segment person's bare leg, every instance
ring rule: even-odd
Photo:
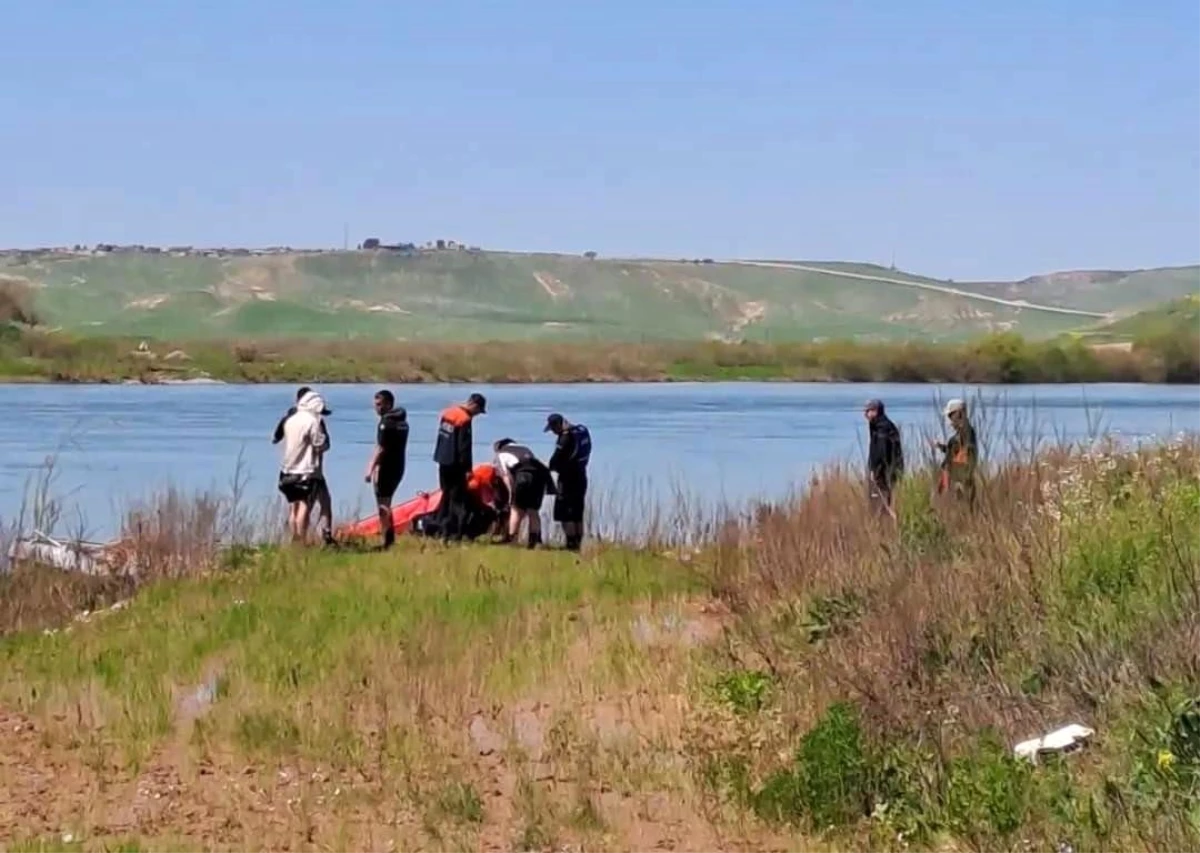
[[[297,506],[296,526],[297,530],[296,540],[304,544],[308,544],[308,538],[311,516],[311,506],[306,502],[300,502]]]
[[[318,508],[317,523],[318,529],[324,541],[329,543],[332,539],[332,506],[331,495],[326,482],[322,480],[317,488],[315,497]],[[307,510],[307,514],[311,519],[311,506]]]
[[[519,536],[522,512],[514,506],[509,511],[506,542],[515,542]]]
[[[304,502],[296,502],[289,505],[289,525],[290,537],[292,542],[298,544],[302,543],[304,536],[305,516],[307,513],[307,508]]]
[[[534,510],[527,513],[529,523],[528,548],[534,548],[542,544],[541,523],[540,512]]]

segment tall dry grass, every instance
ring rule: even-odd
[[[775,697],[766,709],[747,715],[719,713],[704,731],[713,742],[698,759],[713,790],[766,817],[819,830],[828,822],[871,837],[873,846],[931,845],[947,833],[984,849],[1007,849],[1019,843],[1149,847],[1200,844],[1200,726],[1200,667],[1200,442],[1193,436],[1135,449],[1102,441],[1011,456],[985,470],[976,509],[932,494],[932,470],[910,474],[898,495],[896,521],[870,511],[860,476],[843,468],[827,470],[796,500],[727,522],[707,564],[712,588],[739,616],[739,629],[724,666],[737,709],[750,688]],[[1010,757],[1011,744],[1075,721],[1100,732],[1091,754],[1034,773]]]
[[[275,504],[254,507],[244,498],[248,471],[240,457],[227,488],[187,492],[171,485],[144,498],[122,499],[116,514],[120,521],[116,535],[99,542],[70,495],[60,490],[61,472],[56,454],[50,456],[28,476],[16,515],[0,522],[0,635],[59,624],[75,615],[121,602],[146,584],[165,579],[196,576],[241,565],[247,551],[282,541],[282,510]],[[14,543],[31,538],[62,545],[72,560],[71,566],[54,566],[14,556]]]

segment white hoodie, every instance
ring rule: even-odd
[[[322,413],[326,407],[322,396],[315,392],[309,392],[298,401],[296,412],[286,419],[283,428],[284,434],[281,473],[323,477],[322,464],[324,451],[328,445],[328,439],[324,427]]]

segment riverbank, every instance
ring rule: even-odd
[[[838,341],[787,344],[729,343],[557,344],[517,343],[422,344],[408,343],[283,341],[261,342],[164,342],[111,338],[75,338],[59,333],[15,332],[0,338],[0,382],[117,383],[225,382],[230,383],[364,382],[578,383],[582,382],[775,381],[1017,383],[1088,383],[1099,382],[1200,383],[1200,336],[1177,335],[1136,342],[1127,348],[1090,347],[1079,341],[1029,342],[1015,335],[996,335],[965,344],[876,344]]]
[[[269,546],[219,551],[222,518],[243,518],[227,506],[163,500],[130,521],[135,551],[158,569],[141,583],[64,576],[28,568],[0,581],[0,763],[0,834],[26,849],[300,848],[377,849],[1044,849],[1191,849],[1199,843],[1200,709],[1188,703],[1197,681],[1195,641],[1200,634],[1200,552],[1193,533],[1200,518],[1200,446],[1188,441],[1138,451],[1055,452],[990,471],[975,515],[929,500],[930,472],[914,471],[899,495],[896,525],[869,513],[858,478],[830,470],[793,504],[760,508],[710,531],[696,551],[590,543],[583,554],[403,541],[394,554],[299,552]],[[1095,731],[1081,753],[1044,757],[1035,765],[1012,756],[1014,744],[1076,722]]]

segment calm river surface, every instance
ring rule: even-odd
[[[1133,441],[1200,429],[1200,397],[1194,387],[1126,385],[982,387],[911,385],[724,383],[686,384],[450,386],[391,386],[408,411],[411,428],[408,474],[398,497],[437,486],[431,455],[438,410],[477,389],[488,395],[489,413],[476,422],[476,461],[490,457],[490,442],[506,435],[548,454],[553,442],[541,430],[547,413],[556,411],[591,428],[594,442],[592,481],[609,513],[637,511],[652,502],[670,502],[678,489],[732,502],[782,496],[823,464],[839,460],[861,465],[865,446],[862,404],[869,396],[883,399],[911,447],[938,425],[939,401],[960,395],[980,409],[986,452],[996,457],[1010,451],[1013,433],[1050,439],[1081,440],[1105,431]],[[246,504],[260,508],[279,502],[275,488],[279,449],[269,443],[276,420],[294,399],[294,386],[64,386],[0,385],[0,523],[13,523],[30,485],[53,457],[55,472],[50,489],[70,510],[61,533],[113,534],[121,508],[168,485],[228,492],[241,459]],[[361,476],[374,437],[373,386],[329,385],[320,387],[334,413],[329,420],[333,446],[325,467],[340,519],[364,514],[371,496]]]

